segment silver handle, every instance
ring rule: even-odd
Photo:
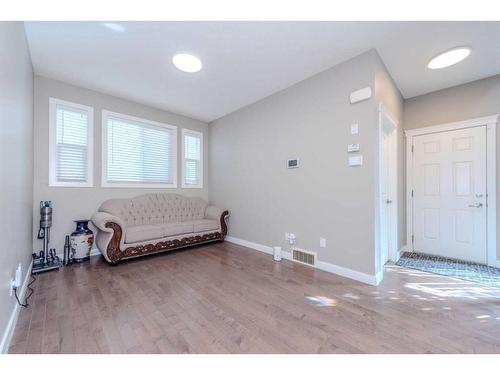
[[[472,204],[467,207],[476,208],[480,208],[484,205],[481,203],[475,203],[477,204]]]
[[[386,200],[387,205],[388,204],[391,204],[392,202],[392,200],[388,200],[390,199]]]

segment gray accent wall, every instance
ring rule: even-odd
[[[412,129],[481,117],[498,114],[500,113],[500,75],[496,75],[488,78],[419,96],[404,101],[404,129]]]
[[[461,121],[481,117],[500,114],[500,75],[495,76],[416,97],[409,99],[404,102],[404,119],[403,123],[405,129],[412,129],[452,122]],[[497,214],[500,213],[500,154],[497,149]],[[497,239],[497,258],[500,258],[500,236]],[[497,128],[497,147],[500,147],[500,129]],[[497,220],[497,233],[500,233],[500,220]]]
[[[2,238],[0,242],[0,339],[3,345],[2,350],[6,352],[7,329],[17,302],[14,297],[9,296],[10,281],[14,276],[18,264],[22,264],[23,280],[30,264],[32,245],[33,167],[33,70],[25,34],[23,22],[0,22],[0,82],[0,156],[2,163],[0,170],[0,196],[1,204],[0,227],[2,231]]]
[[[51,234],[51,247],[55,247],[62,254],[65,235],[71,233],[74,229],[73,220],[90,218],[103,201],[111,198],[132,197],[141,194],[159,192],[177,193],[189,196],[198,196],[208,200],[207,175],[207,168],[208,148],[206,143],[208,139],[208,131],[206,123],[186,117],[136,103],[116,97],[43,77],[35,76],[34,121],[35,130],[34,141],[35,160],[34,183],[33,226],[33,241],[32,246],[36,251],[41,248],[41,241],[36,239],[36,233],[39,223],[39,200],[49,200],[53,202],[53,226]],[[101,114],[103,109],[150,120],[177,126],[178,130],[178,164],[177,168],[179,189],[120,188],[101,187]],[[49,187],[49,97],[51,97],[94,107],[94,186],[90,188],[64,187]],[[181,143],[181,128],[185,128],[203,132],[204,136],[204,180],[203,189],[181,189],[181,161],[180,157]]]
[[[229,235],[241,239],[268,246],[279,245],[287,247],[284,238],[285,232],[295,233],[297,238],[295,246],[318,253],[318,260],[373,275],[375,274],[374,231],[376,168],[377,157],[378,105],[376,98],[350,105],[349,96],[351,92],[367,86],[374,87],[376,66],[380,62],[377,53],[371,50],[213,122],[209,126],[210,144],[209,177],[209,196],[212,203],[226,207],[230,210]],[[348,143],[360,143],[364,164],[360,167],[348,167]],[[286,159],[300,157],[300,168],[286,169]],[[350,123],[359,123],[359,136],[350,135]],[[319,237],[327,238],[327,248],[319,248]]]

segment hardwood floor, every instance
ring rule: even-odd
[[[500,290],[454,279],[387,265],[384,280],[377,288],[287,261],[275,264],[269,255],[228,243],[217,244],[134,260],[112,267],[99,257],[93,257],[90,262],[38,276],[30,306],[21,312],[9,353],[480,353],[500,353]]]

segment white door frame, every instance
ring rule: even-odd
[[[499,115],[483,117],[458,122],[448,123],[414,129],[405,131],[406,139],[406,190],[407,234],[407,244],[404,250],[413,251],[413,199],[412,195],[413,179],[413,154],[412,149],[414,136],[470,128],[474,127],[485,126],[487,130],[487,173],[487,187],[486,198],[487,220],[487,264],[491,266],[500,267],[500,261],[497,257],[496,213],[496,150],[497,146],[496,135],[496,131],[499,121]]]
[[[383,228],[382,223],[383,218],[382,211],[383,205],[387,205],[382,199],[381,195],[382,187],[381,185],[384,180],[382,176],[383,170],[383,150],[384,146],[383,137],[384,133],[388,134],[388,155],[390,167],[387,190],[392,202],[388,207],[387,211],[390,215],[391,219],[388,238],[388,260],[396,262],[399,254],[398,249],[398,152],[398,123],[382,103],[379,103],[379,107],[378,136],[379,140],[378,155],[378,189],[376,199],[378,216],[377,218],[379,223],[376,229],[378,232],[378,253],[376,257],[378,272],[383,270],[382,232]],[[389,130],[383,127],[389,122]]]

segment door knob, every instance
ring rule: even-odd
[[[474,203],[476,204],[472,204],[467,207],[476,208],[480,208],[484,205],[481,203]]]

